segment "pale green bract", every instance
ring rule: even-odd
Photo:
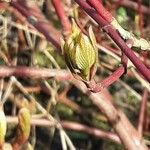
[[[69,37],[65,41],[63,40],[61,45],[65,59],[67,65],[73,74],[76,78],[81,79],[85,81],[90,81],[94,75],[96,70],[97,59],[97,55],[96,40],[93,32],[91,27],[89,27],[89,32],[88,30],[89,36],[86,35],[82,33],[74,21],[73,19],[72,30],[72,31]]]

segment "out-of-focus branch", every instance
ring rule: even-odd
[[[67,80],[71,78],[72,77],[71,73],[67,72],[69,71],[64,70],[54,69],[40,68],[20,66],[20,67],[18,66],[14,67],[0,66],[0,77],[4,77],[13,76],[13,75],[15,76],[27,78],[27,77],[30,78],[56,78],[58,80]]]
[[[116,134],[108,132],[98,129],[86,126],[87,125],[83,125],[79,123],[67,121],[61,121],[61,125],[66,129],[68,129],[77,131],[84,132],[97,137],[102,138],[111,139],[111,140],[116,142],[119,143],[120,143],[120,140]]]
[[[68,34],[69,31],[70,33],[71,27],[70,23],[66,15],[65,14],[64,9],[62,8],[64,8],[62,4],[62,1],[60,0],[52,0],[52,3],[55,8],[56,13],[59,18],[61,23],[63,27],[64,33]]]
[[[4,10],[7,9],[8,5],[7,3],[1,2],[0,3],[0,10]]]
[[[123,142],[128,143],[130,146],[130,142],[133,140],[137,145],[138,142],[138,146],[141,150],[141,142],[143,142],[139,140],[138,135],[136,131],[131,125],[128,121],[126,117],[121,113],[115,109],[115,108],[110,101],[109,101],[103,97],[102,96],[100,93],[96,94],[89,92],[83,83],[74,79],[74,81],[72,78],[73,83],[85,93],[87,93],[90,97],[92,101],[100,110],[101,111],[106,115],[108,119],[112,124],[117,133]]]
[[[148,90],[145,88],[143,92],[143,96],[141,101],[140,110],[139,118],[137,127],[139,134],[141,137],[142,139],[143,131],[144,123],[145,119],[146,109],[148,97]]]
[[[119,3],[119,5],[127,7],[133,9],[137,11],[138,9],[138,4],[136,2],[129,0],[110,0],[113,2]],[[143,5],[141,5],[141,11],[142,13],[150,15],[150,9],[147,7]]]

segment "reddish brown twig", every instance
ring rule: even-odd
[[[20,47],[21,50],[27,49],[27,44],[25,38],[25,37],[22,30],[18,30],[18,36],[20,44],[21,49]],[[22,23],[18,20],[17,21],[18,23]]]
[[[42,68],[29,67],[23,66],[18,66],[14,67],[10,66],[10,67],[5,66],[1,66],[0,69],[0,77],[19,76],[17,77],[28,78],[33,78],[37,79],[44,78],[54,78],[58,80],[64,81],[65,80],[71,79],[72,77],[71,73],[67,72],[69,71],[63,70],[54,69]],[[114,82],[125,72],[125,68],[122,66],[120,66],[116,71],[111,74],[113,75],[111,75],[105,79],[99,84],[95,85],[95,82],[94,85],[88,85],[91,91],[98,92],[102,90],[110,85]]]
[[[118,67],[120,68],[116,68],[118,69],[111,74],[111,75],[106,78],[101,82],[99,83],[95,83],[93,84],[92,82],[86,86],[90,89],[89,90],[95,93],[102,91],[105,87],[106,88],[112,84],[116,81],[124,74],[125,70],[123,66]]]
[[[107,21],[109,22],[107,23],[111,23],[113,20],[113,16],[110,14],[112,13],[110,13],[105,9],[100,1],[96,0],[87,0],[88,3],[97,10],[97,11],[101,16],[101,17]]]
[[[142,100],[141,101],[140,110],[138,123],[137,127],[139,134],[141,137],[142,139],[143,131],[144,123],[145,119],[146,109],[148,97],[148,90],[146,89],[144,89],[143,94]]]
[[[119,143],[120,143],[120,141],[117,135],[113,133],[109,132],[94,128],[90,127],[87,126],[79,123],[67,121],[61,121],[61,125],[66,129],[78,131],[80,132],[84,132],[97,137],[107,139],[111,139],[111,140],[116,142]]]
[[[20,24],[25,24],[31,29],[35,29],[27,20],[25,16],[24,16],[16,9],[10,6],[6,9],[9,11],[14,15],[15,19],[20,21],[22,23]]]
[[[138,9],[138,4],[136,2],[129,0],[110,0],[113,2],[119,3],[117,2],[120,1],[119,4],[119,5],[127,7],[137,11]],[[141,12],[145,14],[150,15],[150,9],[147,7],[143,5],[141,5]]]
[[[59,80],[67,80],[71,78],[72,76],[68,71],[64,70],[53,69],[41,68],[29,67],[21,66],[13,67],[1,66],[0,69],[0,77],[3,77],[14,76],[12,75],[26,78],[55,78]]]
[[[96,84],[95,81],[93,84],[93,81],[88,84],[87,85],[91,91],[96,93],[99,92],[105,88],[106,88],[112,84],[116,81],[125,73],[126,73],[127,69],[127,65],[128,59],[125,54],[122,54],[121,59],[122,66],[121,66],[109,76],[106,78],[101,82]]]
[[[70,23],[66,15],[65,14],[63,7],[62,2],[61,0],[52,0],[53,5],[55,8],[56,13],[59,18],[61,23],[63,27],[64,33],[66,33],[66,34],[70,32],[71,28],[71,27]]]

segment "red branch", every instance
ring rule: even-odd
[[[27,77],[30,78],[56,78],[58,80],[67,80],[71,78],[72,76],[68,71],[64,70],[52,69],[42,68],[28,67],[22,66],[12,67],[0,66],[0,77],[4,77],[13,76],[11,75],[27,78]]]
[[[91,91],[96,93],[99,92],[105,88],[106,88],[112,84],[116,81],[125,73],[126,73],[127,67],[128,59],[124,53],[122,53],[121,60],[122,66],[121,66],[109,76],[106,78],[100,83],[95,84],[94,82],[94,86],[92,82],[91,83],[87,85]]]
[[[101,16],[102,18],[103,16],[103,20],[104,19],[110,23],[113,21],[113,16],[110,14],[112,13],[110,13],[105,9],[100,1],[96,0],[87,0],[87,1],[90,5],[94,7]]]
[[[143,133],[143,129],[145,118],[146,110],[148,95],[148,90],[146,89],[144,89],[143,96],[141,102],[140,112],[139,117],[137,129],[138,129],[139,134],[141,137],[142,138]]]
[[[106,78],[101,82],[96,84],[97,85],[93,84],[95,85],[90,84],[86,86],[90,87],[89,88],[89,90],[96,93],[101,91],[105,88],[106,88],[111,85],[116,81],[124,74],[125,70],[123,66],[118,67],[120,68],[116,68],[118,69],[111,74],[111,75]]]
[[[63,8],[62,1],[60,0],[52,0],[52,2],[55,8],[57,16],[58,16],[63,27],[63,30],[66,32],[70,32],[71,28],[70,22],[69,22],[68,18],[67,18]]]

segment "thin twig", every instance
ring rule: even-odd
[[[137,2],[129,0],[110,0],[113,2],[119,3],[117,2],[120,1],[119,4],[119,5],[127,7],[137,11],[138,7],[138,6]],[[150,11],[149,7],[142,5],[141,6],[141,12],[145,14],[150,15]]]
[[[56,13],[59,18],[61,23],[63,27],[64,32],[66,33],[70,32],[71,28],[70,22],[69,21],[65,13],[63,8],[62,1],[60,0],[52,0],[52,3],[55,8]]]
[[[145,119],[146,109],[148,97],[148,90],[145,88],[143,92],[143,96],[141,101],[140,110],[138,123],[137,127],[139,134],[141,137],[142,139],[143,133],[143,128]]]
[[[111,139],[116,142],[119,143],[120,143],[120,141],[118,137],[113,133],[108,132],[100,130],[101,129],[98,129],[90,127],[87,126],[79,123],[67,121],[61,121],[62,126],[67,129],[78,131],[87,133],[91,135],[95,135],[94,136],[102,138]]]
[[[56,69],[40,68],[32,67],[20,66],[20,67],[18,66],[14,67],[0,66],[0,77],[6,77],[10,76],[14,75],[12,76],[17,76],[27,78],[25,77],[36,78],[55,78],[59,80],[66,80],[71,78],[72,76],[68,71],[64,70]]]

